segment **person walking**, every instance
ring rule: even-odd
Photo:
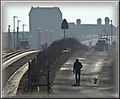
[[[73,73],[75,73],[76,84],[74,85],[80,85],[80,80],[81,68],[83,68],[83,64],[82,66],[81,61],[80,63],[78,59],[77,58],[75,63],[74,61],[73,69]]]

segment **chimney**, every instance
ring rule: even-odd
[[[80,25],[81,24],[81,20],[79,19],[77,19],[76,22],[77,25]]]
[[[97,25],[101,25],[102,20],[100,19],[102,18],[98,18],[97,21]]]
[[[109,25],[109,18],[107,16],[105,19],[105,25]]]

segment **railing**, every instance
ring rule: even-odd
[[[32,64],[34,60],[35,61],[33,58],[32,62],[29,62],[28,76],[28,83],[27,88],[28,92],[32,93],[30,92],[32,92],[32,88],[34,87],[38,87],[38,91],[40,86],[41,87],[44,86],[42,87],[47,86],[47,92],[49,95],[50,91],[50,71],[47,71],[47,73],[41,73],[43,72],[39,73],[38,73],[37,77],[47,76],[45,77],[47,77],[47,81],[46,82],[48,83],[44,84],[38,83],[36,84],[32,82],[32,74],[31,76],[32,67],[30,67],[34,65]],[[36,73],[37,75],[37,71],[33,71]]]

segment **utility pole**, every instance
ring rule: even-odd
[[[45,41],[47,44],[47,28],[45,31]]]
[[[70,33],[69,31],[70,37],[71,39],[71,29],[69,29]]]
[[[31,46],[30,44],[31,38],[32,40],[32,35],[30,35],[29,38],[29,50]]]
[[[24,39],[24,26],[26,26],[26,24],[23,24],[23,41]]]
[[[108,51],[110,51],[110,35],[108,35],[108,31],[107,30],[107,34],[108,46]]]
[[[11,44],[11,40],[10,29],[10,25],[8,25],[8,48],[12,47],[10,46]]]
[[[106,39],[105,34],[105,30],[103,30],[104,32],[104,40],[106,40],[105,37]]]
[[[15,49],[15,18],[19,18],[17,16],[13,16],[13,49]]]
[[[111,52],[112,50],[112,20],[110,20],[111,24]]]
[[[17,23],[17,44],[16,49],[18,50],[20,46],[19,45],[19,22],[21,22],[21,20],[18,20]]]
[[[66,38],[65,35],[65,28],[64,31],[64,38]]]
[[[76,38],[76,32],[74,28],[73,27],[74,38]]]
[[[40,47],[41,38],[40,35],[41,37],[41,32],[39,27],[38,29],[38,50]]]
[[[53,30],[50,30],[50,41],[52,44],[52,36]]]

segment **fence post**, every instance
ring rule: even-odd
[[[32,92],[32,89],[31,86],[32,88],[31,83],[31,69],[32,61],[29,62],[28,75],[28,91]]]
[[[49,95],[50,92],[50,71],[48,71],[47,82],[47,89]]]

